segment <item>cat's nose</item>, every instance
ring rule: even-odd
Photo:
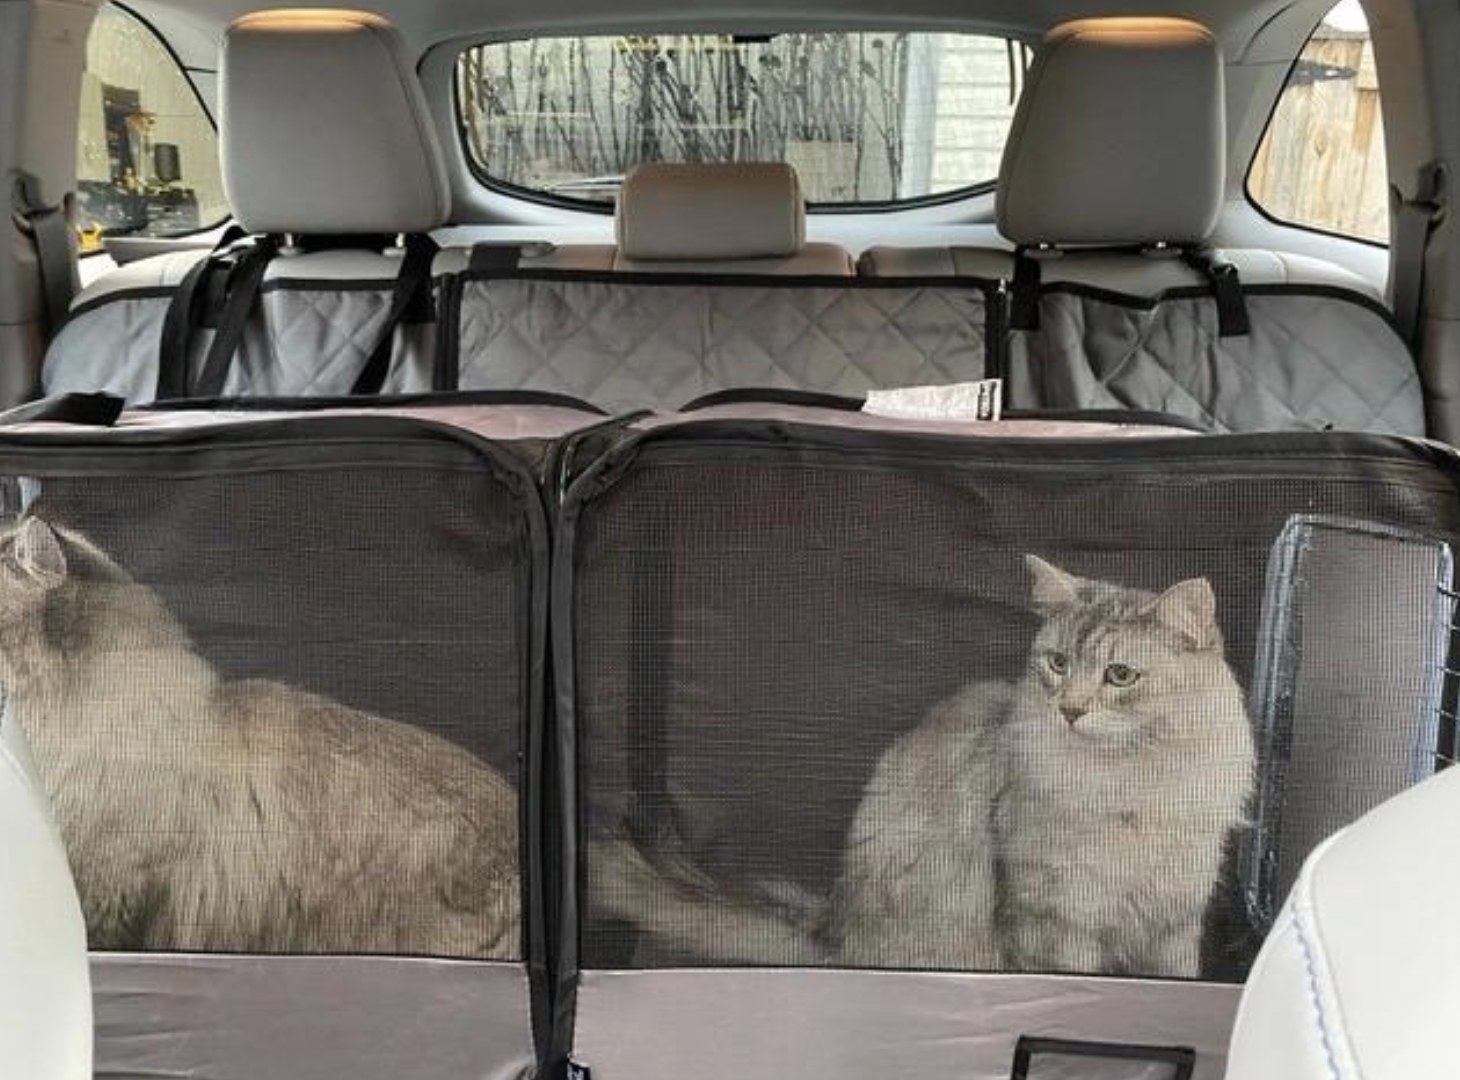
[[[1086,714],[1086,708],[1078,705],[1061,704],[1059,708],[1061,713],[1068,724],[1072,726]]]

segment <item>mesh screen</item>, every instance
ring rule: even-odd
[[[486,467],[328,463],[329,450],[286,447],[272,468],[267,447],[245,446],[197,458],[157,453],[127,475],[26,481],[34,496],[25,518],[0,528],[0,655],[11,704],[30,738],[74,867],[93,949],[261,953],[370,953],[521,959],[520,773],[526,715],[532,558],[520,505]]]
[[[1247,707],[1263,616],[1264,581],[1274,543],[1295,510],[1330,512],[1451,536],[1460,522],[1452,489],[1434,467],[1396,453],[1393,467],[1280,459],[1270,450],[1227,463],[1213,453],[1163,460],[1164,443],[1107,456],[1097,446],[1027,455],[968,445],[936,455],[883,436],[837,452],[788,439],[786,448],[648,443],[582,511],[575,555],[575,715],[583,806],[584,968],[645,967],[703,963],[1070,972],[1240,979],[1265,928],[1244,897],[1258,782],[1272,764]],[[1353,806],[1324,807],[1325,785],[1392,790],[1389,759],[1411,755],[1423,687],[1374,679],[1367,709],[1344,716],[1381,755],[1346,754],[1305,797],[1326,830],[1343,825]],[[1349,592],[1347,618],[1370,627],[1364,669],[1386,671],[1394,605],[1373,588]],[[1298,843],[1269,830],[1267,844]]]

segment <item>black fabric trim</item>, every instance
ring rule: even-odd
[[[1011,421],[1048,421],[1168,427],[1203,434],[1216,434],[1215,429],[1195,419],[1158,411],[1098,408],[1094,409],[1005,409],[1001,419]],[[823,409],[840,412],[861,412],[865,405],[865,398],[777,388],[736,388],[707,394],[681,407],[677,412],[685,414],[722,405],[745,404],[776,404]]]
[[[125,399],[106,393],[67,393],[45,398],[0,412],[0,427],[42,422],[64,423],[105,428],[112,427],[125,408]]]
[[[127,300],[134,301],[171,298],[177,291],[177,285],[161,285],[157,286],[142,286],[111,292],[95,297],[73,307],[63,324],[62,328],[84,315],[115,302]]]
[[[515,270],[489,272],[468,270],[456,275],[463,283],[511,280],[557,282],[579,282],[628,285],[697,287],[710,286],[802,289],[813,288],[842,288],[886,291],[917,288],[964,288],[988,294],[998,290],[1000,283],[996,280],[970,276],[944,275],[875,278],[852,275],[779,275],[759,273],[733,273],[620,271],[519,268]]]
[[[441,287],[439,303],[441,308],[438,327],[437,346],[433,367],[433,389],[442,392],[456,392],[460,387],[460,347],[461,283],[458,277],[452,275]]]
[[[470,405],[499,406],[545,406],[575,409],[598,416],[609,416],[606,411],[584,400],[556,392],[527,390],[470,390],[446,392],[431,391],[413,394],[377,395],[366,397],[339,396],[321,397],[253,397],[197,399],[152,402],[132,407],[135,412],[229,411],[312,412],[334,409],[446,408]]]
[[[677,411],[681,413],[689,413],[718,406],[738,404],[775,404],[854,412],[861,411],[866,400],[862,398],[812,391],[778,388],[741,387],[721,390],[702,395],[681,406]]]
[[[1001,419],[1011,421],[1044,421],[1168,427],[1203,434],[1216,434],[1215,429],[1195,419],[1153,410],[1095,409],[1005,409]],[[839,412],[861,412],[865,404],[865,398],[777,388],[736,388],[706,394],[683,406],[677,412],[686,414],[723,405],[746,404],[774,404],[823,409]]]
[[[650,453],[664,460],[698,460],[783,454],[792,447],[803,460],[866,462],[914,469],[924,465],[961,469],[996,467],[1013,471],[1055,468],[1066,474],[1104,475],[1117,468],[1160,476],[1225,469],[1227,475],[1322,477],[1354,473],[1361,462],[1366,470],[1390,468],[1403,471],[1397,482],[1414,482],[1414,470],[1444,473],[1447,492],[1460,478],[1460,450],[1436,442],[1399,436],[1344,432],[1278,432],[1113,439],[1107,438],[987,437],[841,427],[766,419],[693,419],[634,432],[575,483],[569,503],[588,497],[596,476],[617,475],[635,455]]]
[[[1044,1037],[1021,1036],[1017,1043],[1011,1067],[1010,1080],[1028,1080],[1034,1057],[1039,1055],[1069,1057],[1078,1057],[1171,1065],[1173,1070],[1172,1080],[1191,1080],[1195,1069],[1196,1055],[1192,1047],[1175,1047],[1116,1042],[1101,1042]]]
[[[1189,299],[1212,299],[1210,288],[1202,286],[1179,286],[1146,296],[1124,293],[1084,283],[1056,281],[1042,286],[1042,294],[1068,294],[1134,309],[1150,311],[1165,301]],[[1307,296],[1349,303],[1364,308],[1383,319],[1397,333],[1392,313],[1383,304],[1364,293],[1333,285],[1292,283],[1243,284],[1244,296]]]
[[[1041,421],[1165,427],[1207,435],[1219,434],[1216,429],[1196,419],[1154,410],[1093,408],[1089,409],[1005,409],[1001,417],[1005,421]]]
[[[1016,331],[1037,331],[1040,327],[1039,299],[1041,295],[1042,266],[1038,260],[1019,249],[1014,255],[1014,272],[1009,294],[1009,304],[1007,322],[1008,329]]]

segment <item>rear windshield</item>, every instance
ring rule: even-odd
[[[707,35],[553,38],[485,44],[466,49],[458,61],[458,109],[469,156],[484,181],[561,199],[611,204],[623,175],[641,162],[787,162],[797,169],[811,203],[846,206],[916,201],[993,181],[1029,56],[1024,46],[1001,38],[959,34],[889,33],[811,33],[754,38]]]

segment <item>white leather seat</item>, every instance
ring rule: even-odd
[[[1453,1026],[1460,1011],[1460,938],[1455,929],[1460,895],[1460,769],[1451,769],[1388,802],[1316,850],[1309,858],[1256,962],[1243,995],[1230,1051],[1227,1080],[1433,1080],[1460,1075],[1460,1043]]]
[[[85,930],[77,895],[63,849],[17,722],[8,714],[0,719],[0,870],[0,1076],[10,1080],[89,1080],[92,1074],[92,1010]]]

